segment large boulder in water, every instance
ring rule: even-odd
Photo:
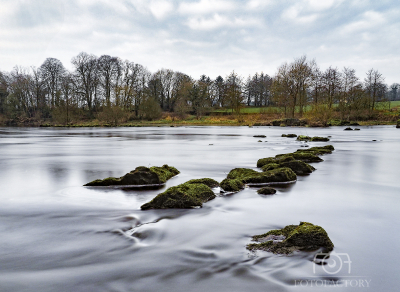
[[[176,168],[166,165],[161,166],[163,167],[152,167],[148,168],[143,166],[141,166],[119,178],[111,177],[102,180],[98,179],[88,183],[84,186],[116,186],[120,185],[127,186],[149,186],[160,185],[164,184],[167,180],[180,173]]]
[[[290,225],[278,230],[272,230],[264,234],[253,236],[253,241],[258,242],[247,245],[247,249],[254,251],[255,250],[262,250],[272,252],[278,254],[289,254],[298,250],[315,250],[322,248],[327,252],[332,251],[334,246],[327,233],[322,227],[305,222],[302,222],[298,225]]]
[[[159,194],[153,199],[149,202],[141,206],[142,210],[154,209],[185,208],[202,207],[202,204],[216,197],[214,193],[209,186],[205,184],[191,181],[169,188],[164,192]]]

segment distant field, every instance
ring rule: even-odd
[[[243,113],[247,114],[264,113],[279,113],[283,111],[283,109],[278,107],[272,106],[268,106],[270,107],[246,107],[242,108],[240,112]],[[232,113],[232,109],[219,109],[212,111],[217,113],[219,112],[222,113]],[[396,101],[391,101],[390,104],[390,108],[399,107],[400,107],[400,100]],[[381,107],[379,106],[381,105],[387,108],[388,106],[388,102],[382,103],[382,105],[379,101],[377,104],[377,108]],[[311,106],[307,106],[303,108],[305,112],[311,110]],[[337,107],[337,104],[334,104],[333,107]],[[296,112],[299,111],[297,107]]]

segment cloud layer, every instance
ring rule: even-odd
[[[388,83],[400,82],[400,56],[397,51],[400,46],[400,7],[395,0],[374,1],[370,0],[284,0],[280,1],[266,0],[196,0],[192,1],[164,0],[62,0],[58,1],[24,0],[0,0],[0,70],[10,71],[14,65],[39,66],[48,56],[60,59],[66,67],[71,69],[70,59],[82,51],[98,55],[109,54],[143,64],[153,71],[162,68],[169,68],[187,73],[197,78],[203,73],[213,78],[220,74],[224,76],[233,70],[244,76],[262,71],[272,75],[280,64],[305,54],[311,58],[315,58],[323,69],[331,65],[341,68],[345,66],[356,68],[358,76],[363,77],[366,71],[372,67],[381,71]]]

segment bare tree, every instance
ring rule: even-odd
[[[47,58],[44,62],[40,67],[41,76],[45,84],[47,93],[49,96],[50,103],[50,107],[53,108],[59,104],[60,90],[60,80],[63,75],[66,71],[62,63],[58,59],[52,58]]]
[[[373,110],[375,109],[375,105],[379,97],[382,96],[382,92],[384,91],[384,78],[381,73],[376,70],[372,69],[371,69],[365,74],[367,75],[365,79],[364,78],[364,83],[365,89],[369,97],[370,101],[370,109]]]

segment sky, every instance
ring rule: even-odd
[[[233,71],[245,77],[262,72],[273,76],[280,65],[305,55],[310,59],[315,59],[323,71],[330,66],[340,68],[347,67],[355,69],[357,76],[363,79],[367,70],[374,68],[382,73],[388,84],[400,81],[400,0],[202,0],[182,1],[178,0],[0,0],[0,71],[11,71],[15,65],[26,67],[39,67],[47,57],[58,58],[68,70],[74,70],[70,60],[82,51],[99,56],[106,54],[143,65],[153,72],[163,68],[179,71],[198,79],[203,73],[213,79],[219,75],[224,77]]]

